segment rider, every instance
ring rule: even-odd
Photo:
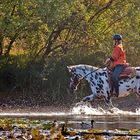
[[[113,88],[115,88],[116,96],[117,98],[119,95],[119,76],[122,71],[123,71],[124,67],[124,66],[126,63],[126,57],[125,53],[123,49],[122,40],[122,36],[119,34],[115,34],[113,37],[114,43],[112,55],[110,58],[106,59],[105,64],[109,64],[107,63],[112,62],[111,68],[112,66],[112,72],[113,72],[112,74]]]

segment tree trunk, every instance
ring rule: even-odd
[[[16,33],[11,40],[9,44],[5,53],[5,56],[8,56],[12,47],[12,46],[19,34],[17,33]]]
[[[2,46],[3,37],[0,37],[0,57],[2,55],[3,51],[3,44]]]
[[[46,49],[43,57],[46,59],[50,53],[51,53],[53,49],[52,48],[53,44],[54,44],[58,37],[64,29],[68,28],[66,27],[70,21],[73,21],[77,14],[78,13],[73,12],[75,13],[72,13],[72,15],[61,22],[60,22],[52,32],[49,37],[46,43],[45,47]]]

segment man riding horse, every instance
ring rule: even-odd
[[[113,37],[114,43],[112,55],[111,57],[106,59],[105,64],[108,65],[111,61],[112,75],[112,92],[113,94],[113,90],[115,87],[116,97],[118,97],[119,93],[119,76],[121,72],[122,72],[126,63],[126,57],[125,53],[123,49],[122,40],[122,36],[119,34],[115,34]]]

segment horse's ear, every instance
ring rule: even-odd
[[[71,67],[69,66],[67,66],[68,71],[71,72]]]

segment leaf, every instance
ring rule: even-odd
[[[31,131],[32,137],[33,139],[38,140],[40,136],[40,133],[38,128],[32,129],[32,133]]]

